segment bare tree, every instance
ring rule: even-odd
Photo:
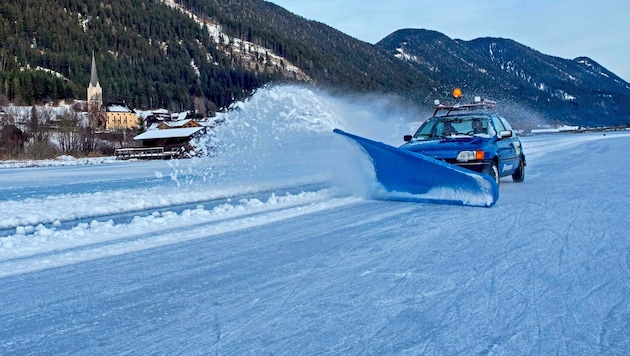
[[[193,99],[194,107],[195,111],[200,114],[205,116],[206,114],[206,99],[202,97],[195,96]]]
[[[75,112],[67,112],[60,117],[58,128],[58,140],[61,151],[68,154],[76,154],[81,152],[81,130],[78,117]]]
[[[50,127],[52,119],[55,116],[51,109],[45,107],[37,106],[33,106],[31,110],[30,120],[27,124],[28,133],[33,140],[39,142],[48,141],[50,136]]]

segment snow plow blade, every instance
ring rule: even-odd
[[[386,191],[382,198],[388,199],[425,202],[444,204],[489,207],[494,205],[499,197],[499,190],[497,185],[489,175],[482,174],[453,165],[424,155],[394,147],[335,129],[333,132],[347,137],[358,143],[369,154],[376,173],[376,178]]]

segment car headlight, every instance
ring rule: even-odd
[[[477,150],[473,151],[460,151],[456,158],[458,162],[466,162],[476,160],[483,160],[485,155],[483,150]]]

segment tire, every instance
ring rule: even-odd
[[[524,181],[525,177],[525,167],[524,160],[522,157],[519,161],[519,165],[515,172],[512,174],[512,178],[514,182],[518,182],[519,183]]]
[[[500,179],[497,162],[493,161],[491,166],[483,173],[485,173],[491,176],[495,181],[498,187],[499,186],[500,180]]]

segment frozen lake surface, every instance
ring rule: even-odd
[[[262,90],[227,119],[224,129],[207,139],[221,146],[215,157],[180,161],[106,162],[102,164],[0,169],[0,354],[435,354],[629,354],[630,346],[630,194],[627,185],[630,174],[630,134],[622,133],[535,136],[521,138],[528,161],[525,183],[502,179],[499,202],[490,209],[370,199],[373,173],[365,154],[331,130],[336,127],[394,145],[408,131],[397,119],[384,119],[379,107],[366,114],[361,106],[302,88],[282,87]]]

